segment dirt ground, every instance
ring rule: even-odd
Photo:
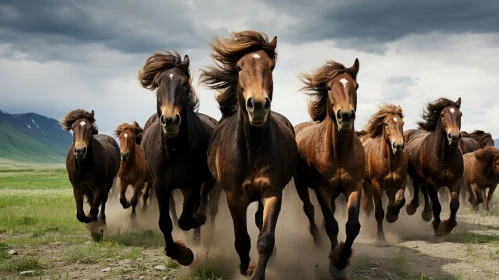
[[[361,232],[354,245],[354,253],[349,270],[350,279],[499,279],[499,217],[470,212],[466,206],[462,206],[458,218],[458,226],[450,236],[438,239],[434,238],[431,224],[422,221],[419,210],[414,216],[407,216],[404,208],[398,221],[392,225],[385,222],[385,232],[390,245],[386,247],[376,247],[375,242],[376,224],[373,216],[368,218],[361,214]],[[246,279],[238,274],[239,259],[233,245],[234,239],[232,221],[225,202],[226,197],[222,196],[219,213],[216,218],[216,223],[204,226],[201,231],[201,246],[191,247],[195,253],[195,262],[189,267],[179,267],[164,255],[160,232],[157,226],[157,209],[151,204],[147,212],[140,212],[135,220],[131,221],[129,213],[120,207],[119,203],[111,201],[108,207],[108,224],[105,229],[103,244],[116,232],[130,231],[141,232],[148,230],[153,232],[151,239],[159,239],[154,246],[138,243],[138,248],[128,260],[125,253],[120,257],[111,257],[95,263],[61,261],[60,255],[76,246],[94,246],[89,240],[78,244],[60,242],[50,244],[16,247],[18,255],[28,255],[39,256],[45,268],[42,274],[34,275],[35,279],[218,279]],[[316,248],[308,231],[308,225],[294,187],[291,183],[285,191],[284,201],[276,231],[276,251],[267,268],[267,279],[331,279],[328,272],[328,252],[329,242],[323,230],[322,234],[325,242],[323,248]],[[254,223],[255,203],[248,210],[248,227],[252,242],[251,259],[257,260],[256,246],[257,228]],[[192,236],[192,232],[185,233],[175,228],[173,238],[184,240],[189,246]],[[337,215],[340,227],[339,241],[344,240],[344,228],[345,222],[344,211],[338,211]],[[17,274],[4,274],[0,273],[0,279],[18,278]],[[318,224],[322,223],[320,208],[316,206]],[[177,208],[181,208],[181,198],[177,197]],[[157,265],[165,265],[165,270],[158,270]],[[123,246],[121,250],[127,250],[127,246]],[[443,217],[449,215],[444,211]]]

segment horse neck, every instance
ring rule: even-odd
[[[246,155],[248,163],[252,163],[255,159],[257,154],[262,150],[263,145],[267,145],[271,144],[264,140],[271,138],[271,113],[269,112],[268,118],[265,124],[261,127],[253,127],[250,123],[248,115],[244,113],[240,107],[238,113],[238,117],[236,135],[237,143],[240,149],[244,151]]]
[[[442,131],[442,125],[440,119],[437,124],[436,128],[431,134],[434,140],[433,147],[433,151],[434,155],[438,157],[440,159],[446,159],[451,149],[448,144],[448,139],[447,141],[446,137]]]
[[[355,131],[353,127],[350,132],[344,133],[340,133],[338,127],[336,120],[329,117],[329,115],[324,119],[326,129],[325,140],[325,147],[326,154],[331,155],[336,159],[339,159],[340,155],[349,153],[353,150],[354,146],[354,141]]]

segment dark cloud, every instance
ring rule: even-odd
[[[409,87],[415,85],[418,79],[417,77],[403,76],[391,76],[386,79],[383,85],[381,97],[377,98],[377,101],[386,102],[400,101],[409,97]]]
[[[409,1],[388,0],[384,1],[355,0],[347,1],[325,1],[321,0],[309,1],[287,1],[282,0],[268,1],[263,0],[280,13],[288,13],[295,18],[296,22],[287,28],[288,37],[299,43],[314,41],[333,40],[338,41],[338,46],[370,52],[383,52],[384,44],[411,34],[421,34],[435,32],[458,34],[459,33],[499,33],[499,1],[491,1],[448,0],[436,1],[431,0]]]

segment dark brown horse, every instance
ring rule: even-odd
[[[460,147],[463,154],[463,155],[468,153],[473,152],[481,148],[479,142],[469,136],[471,135],[464,131],[461,131],[460,134],[461,134],[461,138],[459,142],[459,147]]]
[[[377,235],[379,245],[385,245],[386,241],[383,229],[383,220],[385,215],[382,203],[382,195],[385,191],[389,200],[386,218],[387,222],[394,223],[398,218],[400,210],[405,204],[405,200],[404,193],[406,185],[407,169],[408,163],[404,150],[403,127],[404,123],[403,114],[401,107],[389,104],[381,106],[379,111],[372,116],[364,130],[367,135],[360,137],[366,153],[365,170],[363,187],[365,195],[363,202],[363,208],[367,215],[371,214],[373,206],[373,196],[375,205],[375,216],[378,228]]]
[[[489,204],[497,185],[499,182],[499,150],[492,146],[488,146],[475,152],[464,155],[464,170],[463,183],[465,188],[469,195],[469,200],[474,210],[479,210],[479,203],[483,203],[483,210],[489,211]],[[487,189],[489,189],[487,196]]]
[[[475,130],[473,133],[469,134],[469,138],[470,137],[478,142],[480,146],[480,148],[484,148],[489,146],[493,147],[494,145],[494,141],[492,135],[483,131],[479,130]]]
[[[298,166],[296,171],[295,182],[298,193],[304,204],[304,210],[310,222],[310,230],[314,238],[315,245],[319,245],[318,229],[314,219],[314,208],[310,201],[308,188],[314,189],[324,216],[326,231],[331,243],[329,256],[330,260],[329,269],[332,276],[337,279],[342,279],[346,277],[346,269],[352,254],[352,245],[360,230],[359,216],[362,187],[362,181],[364,174],[365,153],[361,142],[354,129],[354,123],[356,116],[358,83],[356,79],[360,62],[356,59],[353,65],[349,68],[330,60],[310,74],[302,74],[301,79],[305,85],[303,89],[313,98],[309,104],[309,113],[314,122],[301,123],[295,127],[299,154]],[[337,236],[339,231],[338,224],[334,216],[336,208],[335,201],[340,194],[344,195],[347,201],[348,220],[345,226],[346,230],[346,241],[338,244]]]
[[[460,112],[461,98],[455,102],[442,98],[428,104],[423,114],[424,121],[419,123],[419,130],[409,130],[404,133],[404,139],[407,146],[406,153],[409,163],[408,173],[412,179],[414,188],[412,201],[406,208],[408,214],[413,216],[419,205],[419,190],[421,190],[425,199],[425,206],[422,216],[425,221],[431,221],[431,213],[433,209],[433,228],[436,236],[448,235],[457,224],[456,215],[459,205],[459,196],[463,173],[463,158],[461,150],[458,148],[461,137],[460,130],[462,113]],[[448,220],[440,222],[441,205],[438,196],[438,190],[446,185],[450,189],[451,199],[450,206],[451,214]]]
[[[105,208],[109,193],[119,169],[120,163],[119,147],[117,143],[112,137],[105,135],[99,135],[95,122],[94,113],[93,109],[90,113],[80,109],[69,112],[60,122],[62,128],[67,131],[73,130],[73,141],[71,146],[67,155],[66,163],[69,179],[72,185],[75,199],[77,212],[76,216],[79,221],[83,223],[89,223],[101,218],[105,223]],[[85,196],[87,197],[90,208],[90,213],[86,216],[83,209],[83,202]],[[99,215],[99,206],[101,207]]]
[[[166,255],[176,260],[182,265],[190,265],[194,258],[193,252],[180,241],[174,241],[172,235],[173,227],[169,212],[171,193],[174,189],[180,188],[184,196],[183,210],[177,225],[183,230],[189,230],[200,226],[207,220],[204,212],[195,213],[200,206],[200,192],[202,183],[211,186],[216,182],[211,175],[207,165],[207,154],[208,144],[216,124],[215,120],[206,115],[197,113],[198,98],[192,86],[189,68],[189,59],[186,55],[183,61],[178,53],[171,51],[163,53],[156,53],[149,57],[141,70],[138,77],[142,86],[150,90],[156,90],[157,106],[157,116],[152,116],[145,132],[142,146],[146,163],[153,177],[153,187],[158,201],[160,213],[159,226],[164,236]]]
[[[141,195],[142,196],[144,208],[145,207],[152,188],[152,178],[144,160],[142,149],[140,145],[143,137],[143,130],[136,121],[132,124],[124,123],[118,126],[115,131],[115,135],[120,139],[120,150],[121,160],[120,169],[118,175],[120,186],[120,202],[125,210],[131,206],[132,206],[132,215],[135,215],[136,206]],[[132,185],[134,189],[134,193],[130,202],[126,197],[126,193],[128,185]]]
[[[234,224],[235,246],[240,259],[240,273],[250,275],[252,279],[264,279],[266,266],[274,249],[276,225],[281,206],[283,189],[292,177],[296,164],[297,152],[293,128],[289,121],[283,116],[271,111],[271,104],[273,93],[273,81],[272,74],[277,56],[276,50],[277,36],[270,42],[265,34],[252,31],[231,33],[231,37],[224,40],[215,38],[211,46],[215,66],[202,70],[201,81],[212,89],[221,90],[216,98],[223,116],[216,129],[209,147],[208,156],[209,167],[215,178],[220,182],[225,193]],[[248,205],[256,200],[259,204],[259,209],[255,215],[256,223],[260,230],[257,246],[259,256],[254,273],[249,254],[252,245],[247,230],[246,213]]]

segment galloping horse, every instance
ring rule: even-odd
[[[464,155],[464,170],[463,183],[465,188],[469,195],[468,201],[470,202],[474,210],[479,210],[479,203],[483,202],[483,210],[489,211],[489,204],[497,185],[499,182],[499,150],[492,146],[488,146],[484,148],[469,154]],[[488,196],[486,192],[489,188]]]
[[[326,231],[331,243],[329,256],[330,260],[329,269],[332,276],[337,279],[342,279],[346,277],[346,269],[352,254],[352,245],[360,230],[359,215],[364,170],[365,154],[362,144],[354,129],[354,123],[356,116],[358,83],[356,79],[359,68],[359,62],[357,58],[350,68],[330,60],[310,74],[302,74],[301,79],[305,85],[303,89],[314,98],[309,104],[309,113],[314,122],[301,123],[295,127],[299,154],[298,166],[296,170],[295,181],[297,191],[304,204],[304,211],[310,222],[310,229],[316,245],[320,243],[318,229],[314,219],[314,208],[310,201],[308,188],[314,189],[324,216]],[[347,198],[347,204],[348,220],[345,227],[347,236],[345,242],[338,243],[337,237],[339,229],[334,215],[336,207],[335,200],[341,193]]]
[[[67,155],[66,163],[69,179],[72,185],[76,204],[77,212],[76,216],[79,221],[83,223],[89,223],[101,218],[105,223],[105,208],[109,193],[120,166],[120,156],[119,147],[115,140],[111,137],[106,135],[99,135],[95,122],[94,113],[93,109],[90,113],[81,109],[77,109],[70,112],[60,120],[61,127],[66,131],[73,130],[73,141],[70,149]],[[91,208],[89,214],[85,215],[83,208],[83,203],[85,195]],[[99,206],[101,207],[99,215]]]
[[[404,123],[403,114],[401,107],[389,104],[380,107],[378,112],[373,115],[364,129],[366,135],[360,138],[366,152],[365,171],[363,187],[365,195],[363,202],[363,208],[367,215],[371,214],[373,206],[373,194],[375,205],[375,216],[378,228],[377,235],[379,245],[385,245],[386,241],[383,229],[383,220],[385,215],[382,203],[382,195],[385,190],[389,200],[389,204],[387,210],[386,220],[390,223],[394,223],[398,218],[399,211],[405,204],[405,200],[404,193],[406,184],[407,170],[408,163],[404,150],[403,127]]]
[[[167,51],[163,53],[156,53],[149,57],[143,67],[139,72],[138,78],[142,86],[150,90],[156,90],[157,104],[157,115],[151,117],[143,138],[142,145],[145,160],[153,179],[153,186],[158,201],[160,213],[159,226],[164,236],[166,255],[176,260],[182,265],[190,265],[194,258],[193,252],[180,241],[173,241],[172,232],[173,227],[169,212],[169,207],[172,190],[180,188],[184,196],[184,201],[182,214],[178,221],[178,226],[185,231],[201,226],[207,218],[203,212],[194,213],[200,206],[200,190],[202,184],[214,185],[215,181],[211,175],[207,165],[207,147],[217,121],[208,116],[197,112],[198,98],[192,86],[189,68],[189,59],[187,55],[182,60],[179,54],[173,51]]]
[[[143,135],[143,130],[136,121],[132,124],[124,123],[118,126],[115,131],[115,135],[120,139],[120,150],[121,160],[120,169],[118,174],[120,186],[120,202],[125,210],[131,206],[132,206],[132,215],[135,215],[136,206],[141,195],[142,195],[144,208],[147,204],[147,202],[152,186],[152,178],[144,160],[142,149],[140,146]],[[133,185],[134,193],[131,201],[128,201],[126,197],[126,192],[129,184]],[[145,183],[146,185],[144,190]]]
[[[457,224],[456,215],[459,205],[459,194],[461,186],[464,166],[462,152],[458,147],[461,136],[460,132],[462,112],[460,112],[461,98],[454,102],[443,97],[433,102],[428,104],[423,114],[424,122],[418,122],[419,130],[409,130],[404,133],[404,139],[407,146],[406,153],[409,163],[408,173],[413,181],[414,190],[412,201],[406,208],[408,214],[413,216],[419,205],[419,191],[420,187],[425,199],[425,206],[422,216],[425,221],[431,221],[431,213],[433,209],[433,228],[436,236],[448,235]],[[441,222],[440,218],[441,208],[438,196],[438,190],[443,186],[447,186],[451,194],[450,208],[451,212],[449,220]],[[431,206],[427,196],[431,199]]]
[[[216,98],[222,113],[222,118],[214,133],[208,152],[209,167],[214,177],[220,182],[225,193],[234,224],[235,246],[240,259],[240,273],[250,275],[252,279],[264,279],[266,266],[274,249],[276,224],[281,206],[283,189],[290,180],[296,167],[297,151],[293,128],[290,122],[283,116],[271,111],[271,104],[273,93],[273,83],[272,74],[277,56],[276,50],[277,36],[270,42],[265,34],[253,31],[231,32],[231,37],[222,41],[216,37],[211,45],[212,57],[215,61],[215,66],[202,70],[201,81],[212,89],[221,90]],[[256,223],[260,230],[257,245],[259,255],[255,271],[249,256],[251,244],[247,229],[246,213],[248,204],[259,201],[259,209],[255,216]]]

